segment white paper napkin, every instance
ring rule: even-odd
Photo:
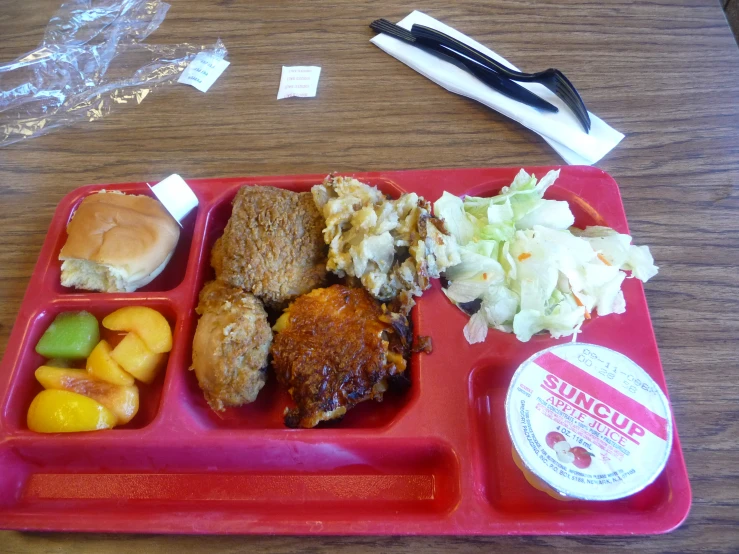
[[[585,133],[575,116],[557,96],[543,85],[528,83],[518,83],[561,109],[556,114],[543,112],[509,98],[490,88],[468,72],[419,48],[384,34],[378,34],[370,41],[387,53],[451,92],[476,100],[514,120],[542,136],[569,164],[593,165],[618,144],[625,136],[590,112],[591,126],[590,134]],[[438,30],[484,53],[512,69],[519,70],[506,60],[484,46],[454,29],[419,11],[414,11],[397,24],[409,31],[413,24],[421,24]]]

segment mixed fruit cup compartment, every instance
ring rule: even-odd
[[[54,302],[31,317],[6,400],[3,416],[5,426],[12,434],[40,432],[50,433],[62,431],[61,425],[69,431],[114,428],[129,430],[144,428],[152,422],[159,412],[165,375],[171,365],[172,333],[177,334],[177,315],[170,302],[162,299],[120,301],[102,298],[98,301],[87,300]],[[71,402],[83,403],[77,414],[84,419],[70,419]],[[69,352],[70,346],[81,340],[85,343],[75,353]],[[137,315],[143,315],[144,322],[120,319]],[[158,329],[152,330],[146,319],[155,319]],[[60,340],[66,344],[60,349],[54,343]],[[119,321],[107,320],[107,327],[103,322],[111,315]],[[89,398],[91,402],[81,399],[77,395]],[[169,338],[161,335],[170,332]]]

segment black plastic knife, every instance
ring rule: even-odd
[[[384,19],[379,19],[369,24],[373,30],[392,36],[422,49],[471,73],[483,83],[512,99],[541,110],[554,113],[559,111],[556,106],[544,100],[520,85],[504,77],[487,67],[453,49],[434,41],[428,41],[422,37],[416,37],[409,31]]]

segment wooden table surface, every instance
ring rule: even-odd
[[[228,47],[231,66],[207,95],[181,85],[156,91],[139,106],[124,107],[102,121],[81,124],[0,149],[0,306],[0,348],[3,352],[56,204],[69,191],[84,184],[157,180],[175,171],[189,178],[414,168],[541,165],[562,163],[552,149],[537,136],[470,101],[451,95],[372,46],[367,24],[378,16],[398,20],[414,6],[482,41],[523,68],[560,67],[574,80],[591,110],[627,136],[599,165],[619,182],[633,235],[640,244],[650,244],[661,273],[645,287],[692,483],[694,502],[689,519],[672,534],[643,538],[432,538],[174,537],[0,532],[0,552],[168,552],[182,549],[203,552],[401,551],[468,552],[515,549],[522,554],[557,547],[589,552],[739,552],[739,362],[739,118],[739,52],[717,0],[632,1],[562,0],[422,1],[412,5],[399,1],[355,2],[328,0],[277,2],[239,2],[231,0],[173,0],[167,19],[148,41],[212,43],[219,36]],[[4,0],[0,6],[0,62],[9,61],[36,46],[60,0]],[[319,94],[315,99],[275,101],[282,64],[322,66]]]

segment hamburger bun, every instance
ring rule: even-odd
[[[179,238],[180,229],[177,223],[160,202],[148,196],[128,195],[117,192],[103,191],[87,197],[81,202],[67,226],[68,238],[59,255],[59,259],[63,261],[61,271],[61,285],[68,287],[105,292],[131,292],[148,284],[161,273],[171,258]]]

